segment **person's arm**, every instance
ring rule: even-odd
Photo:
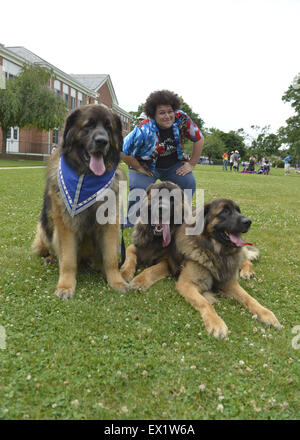
[[[143,174],[151,175],[153,174],[146,170],[143,167],[135,157],[136,152],[138,147],[137,146],[142,144],[143,141],[143,137],[141,132],[136,125],[135,128],[124,138],[123,147],[123,152],[121,152],[121,158],[127,165],[131,167],[135,170]]]
[[[153,175],[153,173],[144,169],[143,167],[134,156],[127,155],[121,152],[121,158],[127,165],[131,167],[137,171],[141,173],[149,176]]]
[[[201,139],[195,142],[194,141],[192,153],[190,160],[184,163],[182,167],[178,168],[179,169],[175,172],[178,174],[183,176],[193,171],[194,168],[201,156],[204,144],[204,139],[203,134],[201,138]]]

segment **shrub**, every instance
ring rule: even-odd
[[[272,166],[276,168],[284,168],[284,162],[281,160],[275,160],[274,162],[273,160]]]

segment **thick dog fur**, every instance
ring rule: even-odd
[[[55,293],[59,298],[66,299],[73,297],[75,292],[77,268],[81,260],[88,260],[93,267],[101,270],[112,288],[123,292],[127,290],[127,284],[122,277],[118,268],[119,225],[118,210],[116,224],[110,224],[100,225],[96,220],[96,212],[101,202],[97,202],[85,210],[73,217],[69,215],[60,192],[57,177],[57,172],[60,158],[62,154],[70,166],[76,170],[78,175],[85,174],[93,174],[90,161],[92,157],[103,158],[105,172],[109,172],[118,167],[111,188],[116,194],[117,204],[119,195],[119,180],[126,180],[126,176],[118,166],[123,142],[121,124],[119,117],[100,105],[88,105],[76,109],[67,117],[64,130],[62,144],[50,158],[47,171],[47,180],[42,209],[33,246],[33,250],[41,256],[50,258],[57,256],[59,265],[59,278]]]
[[[173,223],[177,215],[183,220],[185,214],[190,209],[185,200],[183,192],[177,185],[168,181],[150,185],[147,189],[147,196],[144,198],[142,206],[148,213],[148,222],[143,224],[141,218],[134,227],[132,235],[132,244],[126,249],[126,258],[121,270],[123,278],[130,283],[130,288],[134,290],[146,290],[153,284],[173,272],[172,267],[173,260],[170,257],[170,247],[176,230],[181,225]],[[170,213],[170,223],[168,227],[168,239],[164,241],[164,229],[167,225],[159,224],[151,224],[151,214],[154,209],[152,198],[151,199],[152,190],[163,191],[167,201],[162,197],[159,201],[159,208],[161,211],[167,207],[166,202]],[[134,278],[137,267],[148,266],[145,270]],[[172,196],[170,199],[169,195],[174,190],[178,191],[176,201]]]
[[[249,258],[252,252],[252,257],[257,255],[256,251],[245,250],[240,235],[248,231],[251,224],[251,220],[241,215],[238,205],[230,199],[216,199],[204,205],[204,229],[200,235],[185,235],[186,225],[182,225],[176,232],[171,251],[171,255],[174,259],[174,264],[182,268],[176,286],[179,292],[201,315],[208,333],[216,337],[225,338],[228,332],[226,324],[217,314],[215,310],[206,297],[210,297],[213,289],[220,291],[225,295],[235,299],[245,307],[262,322],[280,329],[281,325],[273,313],[261,305],[242,288],[237,280],[240,267],[251,274],[252,268]]]
[[[185,199],[183,192],[178,185],[171,182],[166,181],[150,185],[147,189],[147,195],[143,201],[143,205],[148,209],[148,223],[142,223],[141,218],[134,227],[132,235],[132,243],[126,250],[126,259],[121,269],[121,273],[124,279],[130,283],[130,288],[134,290],[146,290],[156,282],[162,279],[168,275],[178,276],[181,268],[170,255],[176,230],[182,225],[174,223],[175,212],[181,212],[182,223],[184,220],[184,215],[191,215],[190,208]],[[181,198],[177,196],[175,208],[174,203],[174,199],[170,199],[170,236],[171,240],[168,246],[163,247],[163,232],[157,233],[155,226],[151,224],[151,213],[152,209],[151,190],[166,191],[164,194],[166,195],[176,189],[181,193]],[[242,255],[241,259],[240,276],[245,279],[249,279],[255,276],[252,264],[250,260],[258,259],[259,251],[251,246],[244,246],[241,250]],[[146,265],[146,269],[138,275],[134,277],[137,269]],[[164,205],[164,199],[160,200]],[[167,201],[169,203],[169,196]]]

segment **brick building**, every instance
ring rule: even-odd
[[[70,110],[85,104],[94,103],[101,104],[110,109],[119,115],[122,121],[123,131],[124,136],[130,131],[132,116],[120,107],[114,90],[110,76],[107,74],[91,75],[87,74],[85,75],[67,74],[30,51],[23,47],[6,47],[0,43],[0,87],[5,85],[5,80],[18,75],[22,66],[26,63],[36,63],[41,66],[49,68],[53,73],[49,86],[56,94],[60,95],[67,105]],[[40,131],[33,129],[20,129],[17,127],[11,127],[7,137],[7,152],[13,154],[27,154],[31,156],[49,155],[51,150],[52,146],[58,144],[60,134],[59,130],[47,131]],[[0,146],[2,142],[2,134],[0,128]]]

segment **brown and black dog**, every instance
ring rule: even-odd
[[[156,282],[174,272],[172,265],[173,261],[170,257],[170,250],[172,241],[174,238],[175,232],[184,220],[184,216],[188,213],[190,208],[185,200],[183,192],[178,185],[168,181],[164,181],[150,185],[142,202],[141,212],[143,213],[134,227],[132,235],[132,243],[126,250],[126,259],[121,269],[121,273],[124,279],[130,283],[130,288],[134,290],[146,290]],[[134,277],[137,267],[147,266],[140,274]],[[166,219],[162,219],[165,213],[167,213]],[[156,219],[152,215],[156,211]],[[157,197],[153,196],[154,193]]]
[[[66,299],[74,296],[76,284],[77,267],[81,259],[89,260],[93,267],[101,270],[112,288],[124,292],[128,286],[120,274],[118,267],[119,222],[118,208],[114,222],[104,224],[97,221],[97,211],[102,202],[98,197],[100,193],[109,189],[114,193],[117,206],[119,201],[119,182],[127,178],[118,165],[123,142],[121,122],[118,116],[99,105],[86,105],[75,110],[67,117],[63,134],[62,144],[50,158],[47,171],[47,180],[42,209],[32,250],[44,257],[57,257],[59,264],[59,278],[55,293],[59,298]]]
[[[191,216],[192,212],[190,207],[185,198],[183,192],[178,185],[168,181],[165,181],[150,185],[147,189],[146,195],[143,201],[142,207],[146,210],[148,215],[145,222],[140,218],[134,227],[132,235],[132,244],[126,249],[126,258],[121,270],[123,278],[130,283],[130,288],[134,290],[146,290],[156,282],[162,279],[168,275],[178,276],[181,269],[181,264],[177,264],[174,258],[174,245],[175,233],[185,220],[187,216]],[[259,253],[255,247],[243,246],[242,253],[240,275],[243,279],[248,279],[254,276],[253,267],[251,261],[257,258]],[[157,202],[160,218],[156,223],[151,221],[152,213],[157,207]],[[169,216],[167,224],[162,222],[162,213],[163,209],[168,211]],[[140,274],[134,277],[136,270],[140,267],[147,267]],[[158,191],[161,196],[154,201],[152,195],[154,191]]]
[[[204,225],[202,233],[197,235],[186,235],[187,226],[183,224],[176,232],[171,253],[176,265],[182,267],[176,286],[179,292],[201,315],[208,333],[216,337],[225,338],[228,332],[226,324],[218,315],[209,300],[212,290],[217,290],[239,302],[262,322],[280,329],[281,325],[273,313],[261,305],[240,286],[238,278],[240,268],[244,268],[244,274],[251,275],[252,268],[245,252],[244,243],[240,235],[250,230],[251,220],[241,214],[239,206],[230,199],[219,198],[204,205]]]

